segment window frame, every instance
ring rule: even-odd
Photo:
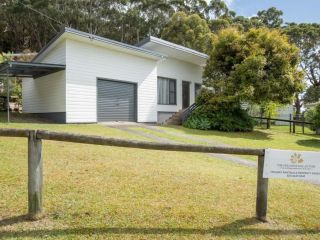
[[[177,104],[177,80],[175,79],[166,77],[158,76],[157,79],[157,104],[159,105],[163,105],[176,106]],[[169,98],[169,103],[160,103],[159,92],[159,81],[161,80],[165,80],[169,81],[168,86],[169,84],[169,90],[168,94]],[[170,103],[170,96],[173,92],[174,96],[174,103]],[[174,91],[170,90],[170,83],[171,81],[174,82]]]
[[[197,95],[197,86],[201,87],[198,89],[201,90],[202,86],[202,84],[200,83],[194,83],[194,98],[196,101]]]

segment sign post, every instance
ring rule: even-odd
[[[268,186],[268,179],[271,178],[302,180],[315,181],[320,183],[320,152],[303,151],[281,150],[269,149],[265,149],[265,156],[259,156],[258,161],[257,193],[256,204],[256,216],[258,220],[265,222],[267,221],[267,208]]]
[[[258,163],[257,182],[257,187],[256,206],[256,218],[262,222],[266,222],[268,220],[266,219],[267,213],[267,208],[268,188],[268,178],[264,178],[263,176],[264,166],[264,156],[259,156],[258,159]]]
[[[265,149],[265,156],[259,156],[258,161],[257,186],[256,211],[256,216],[258,220],[265,222],[267,221],[267,209],[268,187],[268,179],[270,178],[302,180],[314,181],[320,183],[320,152],[303,151],[281,150],[269,149]]]

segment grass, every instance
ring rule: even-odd
[[[288,149],[306,151],[320,151],[320,136],[313,134],[310,130],[306,131],[306,134],[299,133],[293,134],[289,134],[289,127],[285,126],[272,126],[270,130],[258,127],[252,132],[246,132],[234,133],[214,131],[205,131],[185,128],[181,127],[176,127],[168,126],[162,128],[169,132],[173,132],[187,134],[204,139],[215,141],[234,146],[242,147],[261,148],[265,148]]]
[[[256,182],[256,170],[209,157],[205,154],[156,151],[44,141],[44,198],[45,218],[36,222],[26,221],[24,215],[27,211],[27,160],[27,140],[17,138],[0,138],[0,239],[165,239],[320,239],[320,207],[320,187],[302,182],[279,180],[270,180],[269,195],[269,223],[259,223],[254,219]],[[1,127],[40,128],[48,128],[58,131],[70,131],[133,139],[139,139],[140,137],[116,129],[94,124],[88,125],[70,125],[13,123],[9,125],[0,124]],[[174,128],[169,131],[188,131]],[[225,133],[218,138],[228,138]],[[268,134],[274,134],[272,129]],[[205,138],[211,136],[202,134]]]
[[[233,133],[214,131],[205,131],[185,128],[178,126],[161,126],[160,129],[166,132],[166,133],[140,127],[135,127],[134,129],[163,138],[164,138],[178,142],[189,144],[194,144],[209,145],[221,143],[237,147],[264,148],[287,149],[306,151],[320,151],[320,136],[316,136],[312,131],[306,128],[305,134],[301,134],[299,127],[297,127],[297,134],[289,134],[289,126],[274,126],[269,130],[258,127],[252,132],[248,133]],[[252,156],[241,156],[241,157],[249,160],[256,161],[258,157]],[[186,134],[193,137],[194,139],[184,137]]]
[[[26,114],[15,114],[17,113],[12,114],[11,124],[6,124],[6,116],[4,113],[0,113],[0,128],[13,128],[50,130],[52,131],[67,132],[95,135],[106,136],[111,136],[117,138],[121,138],[137,140],[148,140],[148,139],[138,135],[128,133],[124,134],[121,130],[97,124],[55,124],[45,120],[43,124],[43,119],[37,119],[30,116]]]

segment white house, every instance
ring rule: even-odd
[[[84,123],[113,121],[161,122],[179,110],[187,107],[194,102],[196,93],[202,84],[202,72],[208,56],[200,52],[153,37],[149,37],[136,46],[129,45],[69,28],[66,28],[57,36],[33,59],[32,63],[65,65],[64,69],[51,74],[35,78],[24,78],[22,86],[23,112],[40,114],[54,119],[60,122],[71,123]]]

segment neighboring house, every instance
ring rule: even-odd
[[[277,107],[276,112],[276,114],[272,117],[274,118],[279,119],[290,120],[290,114],[292,118],[294,115],[295,110],[293,105],[289,104],[285,105],[284,105]],[[256,117],[260,117],[261,112],[260,111],[260,107],[257,105],[251,105],[247,103],[242,103],[241,107],[244,109],[248,110],[250,115]],[[289,123],[280,121],[275,121],[274,124],[277,125],[289,125]],[[266,118],[266,113],[265,116]],[[265,122],[267,121],[262,121]]]
[[[129,45],[65,27],[65,29],[57,36],[33,59],[32,63],[65,64],[65,70],[37,78],[24,78],[22,87],[23,91],[23,112],[40,114],[54,119],[60,122],[71,123],[84,123],[112,121],[162,122],[181,109],[186,108],[194,102],[196,93],[201,86],[203,68],[208,57],[207,55],[154,37],[149,37],[136,46]]]
[[[291,115],[292,118],[294,115],[294,106],[289,104],[288,105],[282,106],[277,109],[277,114],[276,118],[281,119],[289,120]],[[287,122],[277,121],[276,120],[275,125],[289,125],[289,123]]]
[[[308,103],[304,104],[304,106],[306,110],[306,111],[318,105],[319,103],[320,105],[320,99],[318,102],[310,103]]]

